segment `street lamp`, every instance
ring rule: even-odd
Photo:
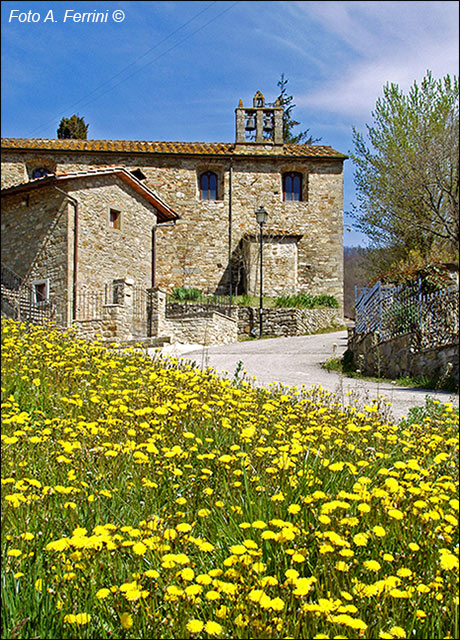
[[[263,291],[263,226],[266,222],[268,218],[268,215],[263,206],[260,206],[258,210],[255,213],[257,222],[260,228],[260,292],[259,315],[259,338],[262,338],[262,327]]]

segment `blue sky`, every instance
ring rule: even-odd
[[[372,112],[386,82],[394,82],[406,90],[430,69],[435,77],[458,74],[458,2],[379,1],[261,2],[254,1],[182,2],[72,2],[68,0],[57,2],[2,2],[2,137],[54,137],[61,117],[79,113],[89,125],[88,138],[230,142],[234,140],[234,110],[240,98],[248,105],[257,89],[270,101],[277,98],[279,77],[284,73],[296,106],[293,116],[314,136],[345,154],[352,150],[352,126],[364,133],[366,123],[372,124]],[[345,246],[364,244],[366,239],[354,230],[347,212],[355,201],[352,161],[345,162]],[[73,22],[74,14],[95,11],[107,14],[107,22]]]

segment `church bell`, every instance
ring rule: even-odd
[[[256,129],[255,117],[249,117],[246,122],[246,124],[245,129],[248,131],[252,131]]]

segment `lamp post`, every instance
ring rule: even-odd
[[[262,338],[262,331],[263,317],[262,313],[263,305],[263,226],[266,222],[268,218],[268,215],[263,206],[260,206],[258,210],[255,213],[257,222],[260,228],[260,292],[259,315],[259,338]]]

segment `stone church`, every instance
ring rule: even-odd
[[[282,106],[268,102],[258,91],[251,106],[237,106],[235,143],[166,142],[117,140],[35,139],[10,138],[2,139],[2,263],[36,286],[38,296],[44,299],[63,298],[66,302],[60,314],[62,324],[69,324],[75,316],[76,295],[80,290],[97,291],[115,279],[128,279],[145,288],[155,287],[167,292],[182,286],[226,294],[258,294],[260,228],[263,240],[264,295],[305,293],[334,295],[343,306],[343,162],[347,156],[326,145],[294,145],[283,143]],[[268,221],[259,228],[254,212],[262,205],[268,214]]]

